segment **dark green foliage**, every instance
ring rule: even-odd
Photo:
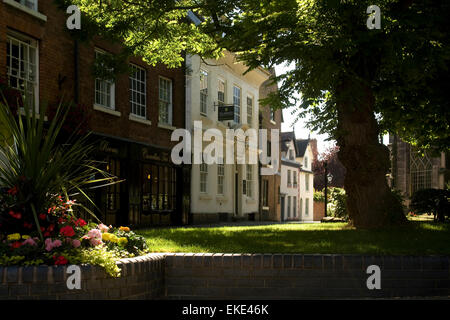
[[[423,189],[415,192],[412,197],[410,206],[414,213],[418,214],[422,213],[433,214],[435,218],[439,221],[444,221],[446,216],[450,216],[450,205],[449,201],[450,197],[450,190],[436,189]]]

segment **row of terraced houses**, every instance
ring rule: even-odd
[[[281,129],[282,111],[259,105],[259,100],[278,88],[270,79],[274,72],[260,67],[244,74],[246,66],[236,60],[235,54],[227,52],[219,61],[203,60],[197,56],[186,55],[182,67],[169,69],[163,65],[151,66],[138,57],[130,57],[127,62],[132,72],[119,74],[114,81],[97,78],[92,71],[92,64],[103,55],[117,55],[121,49],[120,45],[97,38],[83,42],[75,39],[66,30],[67,14],[50,1],[26,0],[0,0],[0,78],[6,79],[11,87],[18,89],[39,112],[41,104],[57,105],[63,97],[89,109],[88,127],[98,145],[95,157],[103,162],[106,170],[122,179],[124,182],[93,190],[91,195],[100,208],[102,221],[108,224],[126,224],[143,226],[160,225],[173,225],[250,219],[274,221],[295,220],[313,221],[313,174],[311,169],[312,153],[309,139],[301,140],[291,133],[283,133],[280,137],[280,165],[276,175],[260,176],[261,164],[176,165],[171,161],[170,151],[177,142],[171,142],[171,133],[178,128],[185,128],[192,131],[194,121],[201,121],[204,129],[214,128],[224,132],[227,128]],[[234,120],[219,121],[217,107],[221,105],[233,105]]]

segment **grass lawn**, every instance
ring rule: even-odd
[[[403,226],[386,228],[375,230],[358,230],[349,227],[344,223],[302,224],[281,224],[261,226],[206,227],[196,228],[191,227],[147,229],[136,231],[146,237],[150,248],[154,252],[187,252],[232,253],[312,253],[371,254],[381,255],[392,254],[409,254],[413,255],[430,254],[450,254],[450,223],[442,224],[426,221],[420,221],[416,219]]]

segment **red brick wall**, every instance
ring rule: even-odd
[[[39,41],[39,97],[41,103],[57,104],[64,95],[64,100],[73,100],[75,72],[74,65],[74,41],[67,32],[66,25],[67,14],[55,6],[52,1],[39,1],[39,12],[47,16],[47,22],[41,20],[0,1],[0,76],[4,77],[6,73],[6,37],[8,30],[14,30]],[[90,119],[90,126],[93,131],[151,144],[168,147],[176,143],[170,143],[171,130],[158,128],[158,75],[163,76],[172,80],[173,104],[173,127],[185,127],[185,96],[184,73],[182,68],[169,69],[162,65],[151,67],[138,58],[130,58],[131,61],[147,70],[147,118],[152,122],[151,126],[128,120],[130,111],[129,96],[129,83],[128,74],[119,74],[116,83],[115,102],[116,110],[121,112],[121,118],[99,111],[93,110]],[[94,47],[97,47],[114,54],[120,52],[120,46],[109,43],[100,39],[94,39],[88,43],[80,43],[79,50],[79,91],[80,103],[89,106],[93,106],[95,80],[92,74],[91,68],[95,55]]]
[[[316,221],[321,221],[324,217],[325,203],[323,202],[314,201],[313,204],[313,220]]]

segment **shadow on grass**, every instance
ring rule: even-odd
[[[409,254],[413,255],[430,254],[450,254],[450,225],[415,221],[402,226],[371,230],[358,230],[348,227],[342,223],[331,223],[316,225],[278,225],[247,227],[186,228],[146,229],[138,232],[146,237],[151,250],[157,252],[200,252],[235,253],[311,253],[374,254],[378,255],[393,254]]]

